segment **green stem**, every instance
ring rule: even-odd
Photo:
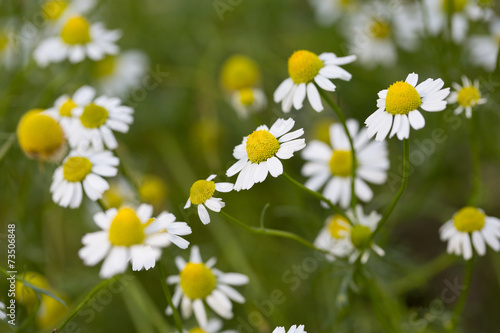
[[[111,283],[118,279],[119,275],[115,275],[115,276],[109,279],[105,280],[100,283],[95,287],[92,290],[84,299],[70,314],[70,315],[65,318],[63,322],[60,323],[58,327],[54,329],[53,333],[60,332],[62,331],[66,324],[68,324],[85,305],[93,298],[95,294],[107,286]]]
[[[163,267],[160,262],[157,264],[159,274],[164,295],[170,307],[172,308],[174,320],[177,328],[178,332],[181,333],[183,332],[182,323],[181,319],[177,310],[173,303],[170,291],[167,285],[166,281],[166,277],[164,272]]]
[[[352,223],[350,220],[342,210],[328,199],[326,198],[321,194],[306,187],[299,182],[294,179],[289,175],[285,172],[281,176],[287,180],[287,181],[301,189],[303,191],[316,198],[321,201],[323,201],[332,209],[338,214],[345,218],[351,225]]]
[[[102,199],[99,199],[96,201],[100,207],[104,212],[108,210],[109,209]]]
[[[474,119],[476,117],[472,117],[469,121],[469,136],[471,153],[472,165],[472,189],[471,194],[468,201],[468,205],[474,206],[478,203],[481,192],[481,179],[480,160],[479,155],[477,138],[477,134],[475,130]]]
[[[447,332],[454,332],[460,316],[465,306],[469,291],[472,277],[473,267],[473,258],[472,258],[466,262],[466,266],[464,276],[464,287],[462,291],[454,309],[449,327],[447,328]]]
[[[220,214],[228,220],[236,224],[250,232],[257,234],[286,238],[293,240],[303,245],[312,249],[326,254],[330,254],[329,251],[318,248],[313,244],[305,239],[293,233],[286,231],[265,228],[261,227],[257,228],[255,227],[249,226],[241,221],[221,210]]]
[[[409,173],[409,139],[404,139],[404,152],[403,167],[403,171],[402,180],[400,188],[382,217],[377,226],[377,227],[371,235],[372,240],[375,236],[382,228],[390,216],[395,207],[405,190],[407,186]]]
[[[357,162],[356,161],[356,154],[352,138],[348,129],[345,118],[342,111],[338,105],[330,98],[328,96],[322,89],[317,89],[322,97],[329,105],[334,111],[338,117],[341,123],[348,138],[351,149],[351,164],[352,162],[351,171],[351,207],[354,213],[357,199],[355,193],[355,171]]]

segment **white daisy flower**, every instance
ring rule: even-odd
[[[263,110],[267,105],[267,101],[266,97],[264,93],[261,89],[257,88],[245,88],[236,91],[232,93],[231,98],[231,103],[241,120],[242,119],[247,119],[250,114],[255,112],[259,112]]]
[[[347,136],[343,127],[340,123],[333,123],[329,128],[331,147],[325,143],[317,140],[311,141],[303,151],[301,155],[307,162],[302,169],[302,175],[309,178],[305,184],[307,188],[317,192],[326,182],[323,195],[333,203],[339,203],[344,209],[349,205],[351,198],[351,192],[352,150]],[[359,123],[353,119],[347,119],[347,126],[356,151],[355,162],[355,194],[363,203],[372,200],[373,193],[367,183],[382,184],[386,181],[389,167],[388,150],[385,142],[377,142],[369,140],[365,129],[359,131]]]
[[[0,301],[0,320],[4,320],[7,316],[6,315],[6,307],[4,303]]]
[[[215,191],[226,193],[233,190],[233,184],[226,182],[215,183],[213,180],[216,176],[214,173],[205,180],[199,180],[194,183],[193,184],[190,190],[190,195],[183,209],[189,208],[193,204],[197,205],[198,213],[199,217],[203,224],[207,224],[210,223],[210,217],[207,208],[215,212],[220,212],[225,205],[221,198],[214,198]]]
[[[335,215],[326,220],[324,228],[321,230],[314,243],[318,248],[323,249],[332,253],[325,258],[331,261],[336,257],[341,258],[348,257],[350,263],[354,263],[360,256],[360,262],[364,264],[369,260],[371,249],[380,256],[385,256],[384,250],[370,240],[372,233],[376,228],[382,216],[373,210],[369,215],[365,215],[361,206],[357,205],[354,213],[351,209],[346,212],[347,217],[353,222],[353,225],[349,224],[347,220],[339,215]]]
[[[117,54],[119,49],[115,42],[120,38],[121,34],[119,30],[108,31],[100,22],[92,25],[82,16],[70,16],[62,26],[59,32],[59,36],[51,37],[41,42],[34,52],[34,58],[40,67],[46,67],[48,64],[60,62],[67,58],[72,63],[78,63],[82,61],[87,57],[96,61],[101,59],[107,54]]]
[[[84,151],[83,149],[71,151],[60,166],[55,170],[50,190],[52,194],[53,201],[63,207],[78,208],[83,200],[83,189],[87,196],[93,201],[100,199],[105,191],[109,189],[109,183],[102,177],[113,177],[118,173],[117,167],[120,160],[109,151]]]
[[[129,126],[133,121],[133,114],[134,110],[128,106],[121,105],[121,100],[115,97],[99,96],[94,101],[95,91],[93,88],[87,88],[85,95],[81,97],[80,104],[72,110],[72,116],[79,118],[73,132],[69,136],[70,145],[74,146],[85,146],[90,145],[97,150],[103,150],[105,146],[110,149],[115,149],[118,145],[115,137],[112,131],[117,131],[123,133],[128,132]]]
[[[465,260],[471,259],[473,255],[472,245],[479,256],[483,256],[486,252],[486,244],[490,246],[496,252],[500,252],[500,218],[486,216],[483,210],[473,207],[468,206],[461,209],[454,215],[452,219],[447,222],[439,229],[441,241],[448,241],[447,250],[448,254],[463,255]]]
[[[280,118],[272,125],[270,129],[264,125],[258,127],[253,133],[248,136],[243,138],[243,142],[234,148],[233,155],[238,161],[227,170],[226,175],[229,177],[239,173],[234,188],[237,192],[243,189],[250,189],[254,184],[263,182],[267,178],[268,172],[272,177],[277,177],[283,173],[283,166],[280,159],[290,159],[295,152],[305,148],[305,139],[299,137],[303,135],[303,129],[299,129],[288,133],[293,127],[296,121],[290,118],[286,120]]]
[[[221,320],[217,318],[213,318],[209,319],[205,328],[197,327],[190,329],[192,330],[186,331],[188,330],[183,330],[184,333],[239,333],[235,330],[227,330],[221,331],[223,324],[222,320]]]
[[[288,61],[288,67],[289,77],[280,84],[274,93],[274,101],[277,103],[282,102],[282,110],[287,113],[290,112],[292,105],[298,110],[302,108],[304,99],[307,97],[314,110],[318,112],[322,111],[323,107],[317,86],[327,91],[335,91],[336,87],[329,79],[341,79],[347,81],[351,79],[352,75],[339,66],[351,63],[356,60],[356,56],[337,57],[334,53],[323,53],[318,56],[314,53],[304,50],[294,52]]]
[[[431,79],[426,80],[417,85],[418,79],[418,74],[412,73],[407,76],[405,82],[399,81],[393,84],[387,89],[382,90],[378,93],[377,110],[364,121],[368,129],[367,133],[370,138],[376,134],[375,140],[380,141],[384,140],[387,136],[391,137],[397,134],[398,139],[402,140],[409,138],[410,126],[417,130],[425,127],[425,120],[418,108],[422,109],[429,112],[435,112],[445,110],[447,103],[445,99],[450,94],[450,88],[441,89],[445,83],[440,79],[435,80]]]
[[[43,2],[41,7],[42,13],[46,23],[50,25],[58,25],[62,24],[70,17],[74,15],[80,15],[88,13],[95,5],[95,0],[47,0]]]
[[[470,60],[472,64],[483,67],[487,72],[493,72],[497,65],[497,58],[500,46],[500,18],[496,17],[490,22],[489,29],[489,35],[477,35],[471,36],[468,43],[468,47],[470,55]]]
[[[448,98],[448,103],[458,103],[458,107],[455,109],[454,114],[459,116],[465,109],[465,114],[467,118],[471,118],[472,114],[472,108],[478,105],[485,104],[487,101],[487,99],[481,97],[481,93],[479,89],[479,82],[480,81],[476,80],[472,83],[466,76],[462,76],[462,86],[459,84],[454,82],[452,85],[455,91],[451,92],[450,96]]]
[[[276,327],[273,331],[273,333],[307,333],[304,329],[305,328],[304,325],[299,325],[297,328],[297,325],[292,325],[288,331],[289,332],[286,332],[285,327]]]
[[[160,258],[162,249],[173,243],[181,249],[186,249],[190,243],[180,236],[191,234],[191,228],[184,222],[175,222],[175,215],[163,211],[157,218],[152,218],[153,210],[152,205],[142,204],[135,210],[129,207],[123,207],[119,209],[112,208],[104,212],[99,212],[94,215],[94,220],[96,224],[102,231],[87,234],[81,239],[84,247],[80,249],[79,254],[85,265],[93,266],[102,260],[104,260],[100,270],[100,278],[109,278],[117,274],[125,272],[129,261],[131,261],[133,271],[147,270],[155,266],[156,261]]]
[[[316,20],[320,25],[324,26],[328,26],[334,24],[338,20],[344,18],[353,12],[357,7],[357,1],[341,0],[310,0],[309,2],[313,8],[315,15]]]
[[[186,263],[182,257],[176,257],[175,261],[180,273],[179,275],[170,276],[166,279],[168,284],[176,284],[176,288],[172,300],[175,307],[181,306],[182,318],[187,319],[191,317],[193,311],[198,323],[203,330],[207,327],[207,315],[204,303],[204,300],[213,311],[223,318],[230,319],[233,317],[231,300],[235,302],[243,304],[246,299],[230,285],[239,286],[248,284],[248,276],[237,273],[224,273],[213,267],[216,262],[216,258],[212,257],[205,264],[202,260],[198,246],[192,246],[189,262]],[[166,311],[167,316],[172,314],[172,308],[168,307]]]
[[[131,89],[135,88],[141,85],[149,63],[148,57],[143,52],[136,50],[131,50],[115,55],[107,55],[102,59],[92,64],[91,74],[97,80],[99,89],[106,95],[123,97],[127,95]]]
[[[61,126],[66,134],[67,137],[71,137],[71,133],[73,133],[75,126],[78,121],[78,119],[74,117],[72,111],[73,109],[87,101],[88,98],[95,95],[95,91],[91,88],[87,86],[83,86],[74,93],[72,97],[65,95],[59,97],[55,102],[53,107],[48,109],[43,112],[49,115],[58,121]]]

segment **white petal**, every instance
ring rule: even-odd
[[[314,110],[318,112],[322,111],[324,109],[322,104],[321,102],[321,98],[317,89],[314,83],[310,83],[308,84],[307,85],[307,96],[310,103]]]

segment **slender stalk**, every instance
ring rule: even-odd
[[[342,210],[328,199],[319,193],[310,189],[309,189],[294,179],[289,175],[285,172],[281,176],[287,180],[287,181],[301,189],[303,191],[316,198],[321,201],[323,201],[332,209],[338,214],[345,218],[351,225],[352,223],[350,220]]]
[[[257,234],[286,238],[293,240],[303,245],[312,249],[326,254],[330,254],[329,251],[318,248],[313,244],[305,239],[293,233],[286,231],[271,229],[260,227],[258,228],[250,226],[221,210],[220,214],[228,220],[236,224],[250,232]]]
[[[466,262],[466,266],[464,276],[464,287],[457,302],[454,310],[452,316],[451,321],[448,328],[447,327],[447,332],[454,332],[460,316],[465,306],[469,291],[472,277],[473,267],[473,258],[472,258]]]
[[[100,207],[104,212],[109,209],[102,199],[99,199],[96,201]]]
[[[157,266],[164,295],[170,307],[172,308],[174,320],[177,328],[178,332],[181,333],[183,332],[182,323],[181,319],[177,310],[173,303],[170,291],[167,285],[166,281],[166,277],[164,272],[163,267],[160,262],[159,262]]]
[[[481,190],[482,186],[481,183],[481,179],[480,160],[479,155],[477,138],[476,127],[474,123],[475,117],[472,117],[469,121],[469,137],[471,153],[472,165],[472,190],[468,201],[468,205],[475,206],[478,202],[481,194]]]
[[[372,240],[375,236],[382,228],[390,216],[395,207],[405,190],[407,186],[409,173],[409,139],[404,139],[404,152],[403,167],[403,171],[402,180],[400,188],[387,209],[379,222],[377,227],[371,235]]]
[[[96,286],[91,291],[75,309],[65,318],[63,322],[61,322],[57,328],[53,330],[53,333],[60,332],[62,331],[66,324],[68,324],[85,305],[93,298],[95,294],[101,290],[106,287],[111,283],[118,279],[119,275],[115,275],[115,276],[109,279],[103,281]]]
[[[354,212],[355,208],[357,199],[355,193],[355,177],[356,163],[357,165],[356,158],[356,154],[352,138],[348,129],[345,118],[342,111],[338,105],[322,90],[318,89],[323,99],[328,103],[330,107],[334,110],[343,126],[345,132],[348,138],[351,149],[351,164],[352,162],[351,171],[351,207]]]

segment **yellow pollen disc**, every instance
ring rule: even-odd
[[[197,180],[192,186],[190,190],[190,201],[196,205],[203,204],[204,202],[212,197],[215,191],[215,184],[213,181],[201,180]]]
[[[47,0],[42,6],[42,11],[43,15],[46,20],[57,20],[62,14],[66,9],[68,5],[68,2],[63,0]]]
[[[0,33],[0,51],[1,51],[5,50],[9,42],[9,40],[7,35],[1,32]]]
[[[91,128],[96,128],[101,126],[105,124],[108,118],[108,111],[103,107],[93,103],[86,105],[80,117],[81,122],[84,127]]]
[[[65,117],[71,117],[72,115],[71,110],[77,106],[72,100],[73,99],[69,99],[60,107],[59,112],[60,116]]]
[[[210,269],[202,263],[194,263],[188,262],[180,274],[180,284],[183,291],[185,295],[192,299],[201,299],[206,297],[211,294],[216,285],[216,278]]]
[[[453,222],[456,229],[462,232],[466,232],[470,233],[481,230],[484,227],[486,215],[480,211],[476,208],[472,207],[464,207],[456,213],[453,219]]]
[[[379,39],[383,39],[389,36],[391,30],[390,26],[387,22],[379,20],[375,20],[371,23],[370,27],[370,31],[375,38]]]
[[[198,327],[197,327],[195,328],[194,328],[188,331],[190,332],[187,333],[208,333],[202,329]]]
[[[275,155],[279,149],[280,145],[278,141],[269,131],[265,130],[258,130],[249,135],[247,139],[246,147],[247,155],[249,159],[252,163],[260,163],[267,160]]]
[[[85,44],[91,41],[90,32],[90,26],[87,20],[80,16],[75,16],[70,18],[63,27],[61,33],[61,37],[65,43],[70,45]]]
[[[462,12],[467,4],[468,1],[466,0],[452,0],[453,4],[453,8],[452,9],[449,5],[449,0],[442,0],[442,2],[443,8],[445,12],[450,13]]]
[[[399,81],[390,86],[386,98],[386,111],[394,115],[399,114],[407,114],[411,111],[415,110],[422,104],[420,96],[414,87],[408,83]]]
[[[316,54],[309,51],[304,50],[300,50],[294,52],[288,61],[288,69],[289,75],[295,83],[306,83],[311,82],[318,73],[323,66],[323,62]]]
[[[335,150],[332,155],[329,162],[330,168],[332,175],[343,177],[347,177],[351,175],[352,167],[352,152],[350,151],[339,150]]]
[[[103,59],[93,63],[92,72],[92,76],[100,78],[109,76],[114,73],[116,62],[116,57],[111,55],[106,55]]]
[[[147,175],[149,176],[145,176],[139,188],[139,192],[141,199],[145,202],[156,204],[160,204],[166,198],[167,189],[164,181],[159,177],[151,175]]]
[[[461,89],[458,93],[458,103],[462,106],[464,107],[475,106],[480,98],[481,98],[480,92],[475,87],[471,86],[469,87],[465,87]]]
[[[252,89],[251,88],[247,88],[239,91],[239,96],[241,104],[247,106],[251,105],[254,101],[255,97]]]
[[[230,91],[234,91],[242,89],[256,86],[260,81],[261,74],[257,63],[249,57],[242,55],[234,55],[225,61],[221,70],[221,83],[224,88]]]
[[[370,242],[371,230],[366,226],[360,225],[356,225],[352,228],[351,233],[351,241],[352,243],[357,249],[362,250],[367,248]]]
[[[25,286],[23,282],[16,280],[16,288],[15,297],[16,301],[24,305],[29,308],[35,305],[38,299],[35,291],[31,287]],[[20,272],[19,276],[24,278],[27,282],[36,287],[44,289],[48,289],[48,283],[45,277],[38,273],[34,272],[26,272],[25,274]]]
[[[92,163],[87,158],[78,156],[74,156],[67,159],[63,166],[63,174],[65,179],[69,182],[80,182],[84,180],[87,175],[91,172],[92,167]]]
[[[349,222],[344,217],[338,214],[335,214],[331,219],[328,226],[330,233],[332,237],[337,239],[341,239],[345,237],[344,232],[348,230],[349,229],[345,226],[349,224]]]
[[[41,109],[36,109],[28,112],[24,115],[19,122],[17,129],[17,136],[20,147],[28,156],[42,159],[43,160],[48,159],[55,155],[63,147],[64,141],[64,134],[62,129],[58,122],[49,116],[41,113]]]
[[[144,226],[139,219],[133,209],[125,207],[120,209],[111,223],[109,230],[109,241],[115,246],[125,246],[129,247],[138,244],[142,244],[145,238],[144,230]]]

